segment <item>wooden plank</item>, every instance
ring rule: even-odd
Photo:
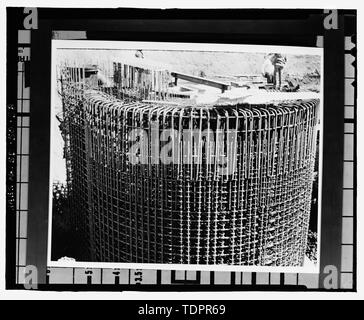
[[[175,77],[175,84],[177,84],[177,79],[187,80],[188,81],[213,87],[221,89],[223,93],[226,90],[230,89],[230,84],[224,82],[208,79],[196,76],[186,74],[177,72],[171,72],[171,76]]]

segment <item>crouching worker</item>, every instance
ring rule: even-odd
[[[274,71],[274,66],[272,62],[272,58],[273,54],[269,54],[264,57],[264,59],[265,59],[262,66],[262,75],[267,79],[267,83],[269,84],[273,84],[274,80],[273,81]]]

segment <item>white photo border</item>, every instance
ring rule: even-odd
[[[322,173],[323,153],[323,109],[324,103],[323,90],[324,84],[323,73],[323,48],[313,47],[281,46],[254,45],[234,44],[161,42],[118,41],[78,40],[52,40],[51,67],[51,100],[50,151],[49,198],[48,227],[47,260],[47,267],[91,268],[164,270],[203,271],[249,272],[290,273],[301,273],[318,274],[320,270],[321,234]],[[55,124],[55,88],[57,84],[56,79],[56,51],[59,49],[75,49],[118,50],[129,50],[188,51],[247,53],[257,53],[278,52],[286,54],[307,55],[318,55],[321,57],[320,70],[321,77],[320,86],[320,113],[319,130],[320,134],[318,199],[317,242],[317,262],[315,266],[289,267],[249,266],[223,265],[177,264],[133,263],[103,262],[54,261],[51,260],[52,234],[52,188],[53,182],[52,169],[53,132]]]

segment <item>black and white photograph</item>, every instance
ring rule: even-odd
[[[48,249],[49,266],[133,266],[141,268],[208,270],[260,270],[318,272],[320,233],[320,162],[322,113],[323,57],[321,48],[278,47],[245,45],[104,41],[52,40],[52,90],[51,123],[49,238]]]
[[[362,285],[360,270],[360,175],[358,139],[360,132],[360,58],[360,8],[351,0],[344,3],[246,1],[205,2],[197,1],[132,0],[76,3],[67,0],[52,4],[42,0],[4,0],[0,5],[3,15],[3,53],[5,64],[0,73],[4,78],[2,126],[4,141],[4,210],[2,268],[4,272],[0,286],[1,298],[40,299],[107,299],[128,300],[121,308],[135,319],[208,317],[221,315],[228,320],[241,311],[243,300],[269,300],[359,298]]]

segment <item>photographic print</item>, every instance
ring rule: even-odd
[[[183,43],[52,40],[52,85],[48,265],[53,266],[102,266],[194,270],[231,270],[317,272],[319,266],[322,123],[323,54],[320,48]]]

